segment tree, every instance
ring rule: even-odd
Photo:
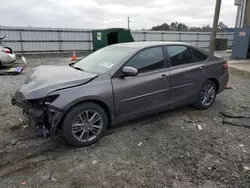
[[[221,21],[220,21],[218,25],[218,30],[224,32],[229,28]]]
[[[165,31],[169,31],[170,30],[170,26],[166,23],[163,24],[163,28]]]
[[[212,31],[212,29],[210,25],[205,25],[207,26],[203,26],[202,31],[204,32],[208,32]]]
[[[201,32],[210,32],[212,31],[212,27],[210,25],[206,25],[202,27],[189,27],[184,23],[172,22],[170,25],[166,23],[161,24],[163,25],[158,25],[151,28],[151,30],[162,31],[184,31]],[[229,29],[221,20],[218,25],[218,31],[220,32],[224,32],[228,30]]]
[[[170,26],[172,31],[177,31],[178,29],[177,24],[178,26],[178,22],[172,22]]]

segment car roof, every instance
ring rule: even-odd
[[[115,44],[111,46],[125,47],[129,48],[142,49],[148,47],[163,45],[182,45],[191,46],[190,44],[182,42],[164,42],[158,41],[160,42],[156,41],[147,41],[143,42],[135,42],[121,43]]]

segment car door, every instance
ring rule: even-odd
[[[185,104],[192,102],[194,98],[197,94],[200,88],[201,83],[204,81],[205,70],[206,71],[204,62],[207,57],[203,53],[203,56],[199,57],[193,55],[193,49],[187,46],[181,45],[172,45],[170,46],[166,46],[167,51],[170,61],[171,66],[170,71],[170,87],[171,89],[169,101],[169,106],[173,106]],[[195,52],[199,53],[201,52],[197,52],[195,49]]]
[[[161,46],[144,49],[136,54],[123,65],[128,66],[136,68],[139,71],[137,76],[122,78],[124,77],[119,76],[112,78],[112,82],[114,94],[114,99],[116,111],[116,116],[118,121],[124,119],[141,114],[151,112],[160,108],[168,106],[169,88],[169,74],[170,76],[169,68],[166,67],[166,62],[163,53],[163,49]]]

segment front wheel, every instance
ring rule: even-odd
[[[74,146],[81,147],[90,145],[96,143],[104,134],[107,127],[108,121],[107,116],[104,110],[98,105],[94,103],[88,102],[89,103],[84,103],[77,105],[70,110],[66,115],[62,124],[63,132],[64,136],[69,143]]]
[[[207,80],[202,86],[197,96],[195,103],[193,105],[195,108],[203,110],[210,108],[214,102],[216,97],[217,91],[217,90],[216,86],[214,82],[210,80]]]

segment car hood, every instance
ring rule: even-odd
[[[58,66],[48,65],[44,65],[38,67],[33,70],[33,72],[26,82],[16,93],[16,97],[22,99],[22,100],[37,99],[45,97],[51,92],[58,90],[72,87],[84,84],[92,80],[98,76],[98,74],[91,73],[74,69],[73,67],[67,66]]]

